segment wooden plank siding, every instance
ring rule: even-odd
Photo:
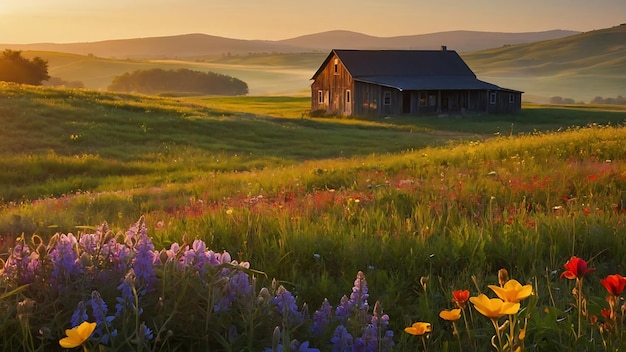
[[[336,115],[352,115],[354,112],[353,104],[354,88],[354,82],[351,75],[346,69],[337,56],[333,54],[324,69],[319,74],[311,86],[312,94],[312,100],[311,111],[318,111],[322,110],[328,113]]]

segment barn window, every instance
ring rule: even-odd
[[[338,65],[339,61],[340,60],[336,59],[334,61],[334,74],[337,75],[339,74]]]
[[[496,104],[497,98],[497,93],[495,92],[491,92],[490,95],[490,104]]]
[[[514,94],[510,94],[509,97],[509,103],[513,103],[515,102],[515,98]]]
[[[391,92],[384,92],[383,103],[383,105],[391,105]]]
[[[322,90],[318,90],[318,103],[320,104],[324,104],[324,94]]]
[[[350,90],[346,90],[346,103],[351,103],[351,92]]]

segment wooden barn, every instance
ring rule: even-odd
[[[361,115],[389,116],[396,115],[457,114],[495,113],[508,113],[520,111],[523,92],[504,88],[479,80],[473,72],[456,52],[442,47],[441,50],[332,50],[312,78],[311,92],[312,96],[311,107],[312,112],[346,116]]]

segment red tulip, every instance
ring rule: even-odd
[[[621,295],[623,291],[626,286],[626,278],[618,274],[613,274],[615,275],[610,275],[605,278],[600,280],[602,284],[612,296],[617,296]]]
[[[563,267],[567,270],[561,274],[561,278],[565,277],[568,279],[575,279],[584,277],[587,274],[595,271],[595,269],[589,268],[587,267],[587,263],[585,260],[572,256],[568,262]]]

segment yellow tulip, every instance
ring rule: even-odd
[[[489,299],[486,295],[480,294],[479,296],[470,298],[470,302],[474,304],[475,309],[483,315],[487,317],[492,319],[496,319],[504,315],[510,315],[515,314],[519,311],[520,307],[520,303],[506,302],[501,299],[497,298]]]
[[[439,316],[443,319],[449,321],[455,321],[460,319],[461,315],[461,309],[453,309],[449,310],[444,310],[440,312]]]
[[[431,324],[430,323],[420,322],[416,322],[410,327],[404,328],[405,332],[406,332],[413,335],[420,336],[424,335],[425,333],[432,332]]]
[[[528,298],[532,293],[532,285],[526,285],[522,286],[518,281],[512,279],[506,282],[502,287],[494,285],[487,286],[492,289],[497,296],[505,302],[518,303],[522,300]]]
[[[64,348],[74,348],[82,345],[92,334],[96,327],[96,323],[83,322],[79,325],[71,329],[67,329],[66,332],[67,337],[60,339],[59,342],[60,346]]]

